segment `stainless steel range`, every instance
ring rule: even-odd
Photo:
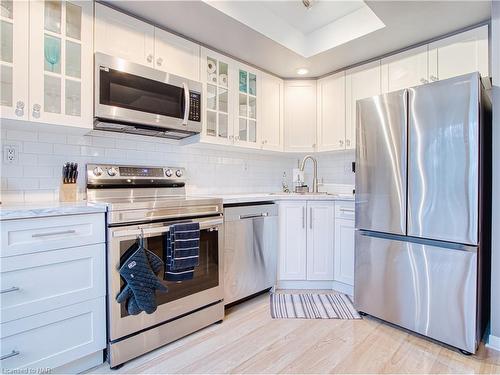
[[[87,195],[90,202],[104,202],[108,203],[107,230],[108,293],[108,359],[111,367],[115,367],[135,357],[223,319],[222,257],[223,241],[223,207],[220,199],[186,197],[184,172],[183,168],[110,165],[87,165]],[[116,297],[124,287],[125,283],[118,271],[124,261],[123,256],[140,237],[144,239],[144,247],[163,259],[165,237],[172,224],[198,222],[200,227],[199,265],[195,268],[191,278],[181,281],[164,281],[161,272],[158,277],[163,285],[169,288],[167,292],[156,292],[157,310],[151,314],[141,313],[137,315],[130,314],[125,304],[117,303]]]

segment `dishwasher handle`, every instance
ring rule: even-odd
[[[268,217],[269,215],[269,213],[267,212],[262,212],[264,213],[256,214],[251,214],[243,215],[239,215],[239,219],[241,220],[246,219],[260,218],[264,217]]]

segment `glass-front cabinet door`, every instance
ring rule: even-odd
[[[24,119],[28,120],[28,54],[29,6],[28,1],[6,0],[0,0],[0,36],[1,40],[0,51],[0,118]]]
[[[30,119],[34,121],[92,128],[93,106],[93,1],[31,1],[30,6],[30,109]]]
[[[259,77],[257,72],[245,66],[238,66],[237,70],[238,80],[237,84],[238,98],[237,118],[235,126],[235,143],[241,143],[251,147],[257,147],[258,137],[259,137],[257,124],[258,105],[258,97],[260,89]]]
[[[204,48],[203,47],[202,54],[201,75],[205,90],[203,102],[204,121],[203,134],[205,140],[211,143],[233,143],[233,118],[231,108],[234,94],[233,71],[233,63],[231,59]]]

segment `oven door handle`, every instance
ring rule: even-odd
[[[147,228],[143,228],[126,230],[122,230],[113,232],[113,237],[116,238],[123,237],[138,236],[142,234],[147,235],[161,234],[169,231],[170,226],[161,226],[163,227]],[[223,224],[223,219],[219,218],[213,220],[199,221],[200,226],[200,230],[208,229],[219,226]]]
[[[184,96],[185,103],[184,104],[184,116],[182,124],[185,125],[189,124],[188,123],[189,114],[190,104],[190,94],[188,85],[184,82],[183,84]]]

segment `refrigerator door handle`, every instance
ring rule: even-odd
[[[386,233],[376,232],[364,230],[357,230],[361,236],[372,237],[391,240],[413,243],[424,245],[433,246],[455,250],[471,252],[477,253],[477,247],[463,244],[441,241],[408,236],[396,235]]]

